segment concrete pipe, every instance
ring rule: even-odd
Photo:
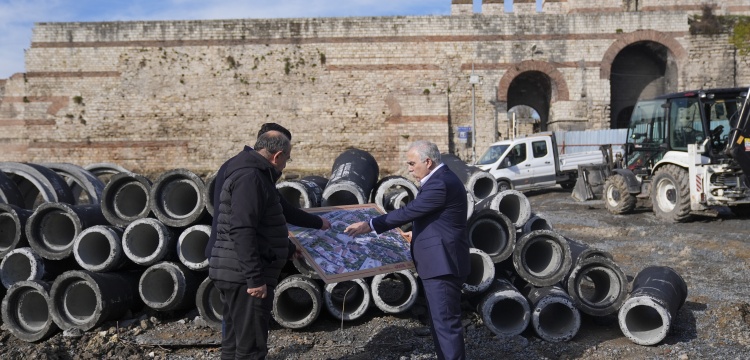
[[[122,238],[123,230],[117,227],[102,225],[95,225],[84,230],[75,238],[73,248],[74,257],[76,261],[83,269],[95,272],[111,272],[122,268],[130,263],[124,252],[122,245]]]
[[[522,192],[515,190],[505,190],[477,204],[477,210],[488,208],[496,210],[502,213],[510,219],[517,229],[521,229],[531,216],[531,206],[529,200]]]
[[[382,211],[387,212],[397,209],[405,205],[416,197],[418,192],[418,188],[413,182],[402,176],[394,175],[384,177],[377,182],[373,191],[371,202],[376,204]]]
[[[370,289],[366,281],[360,278],[336,283],[330,283],[325,285],[323,296],[327,310],[336,318],[342,320],[354,320],[359,318],[364,315],[370,305],[371,299]]]
[[[527,234],[533,231],[538,230],[548,230],[552,231],[553,229],[552,225],[549,222],[543,215],[539,214],[534,214],[532,213],[529,219],[526,221],[521,229],[523,234]]]
[[[124,172],[130,172],[129,170],[117,164],[111,163],[95,163],[87,165],[83,168],[91,173],[103,182],[106,186],[113,175]]]
[[[54,323],[49,310],[50,299],[49,294],[50,285],[45,282],[32,280],[15,283],[8,291],[2,302],[0,310],[5,327],[17,338],[27,342],[35,342],[47,339],[59,331],[58,326]]]
[[[291,205],[297,208],[310,208],[319,207],[323,200],[323,189],[317,183],[303,179],[298,180],[284,181],[277,183],[276,187],[282,197]]]
[[[273,300],[272,315],[275,321],[285,328],[298,329],[306,327],[312,324],[319,316],[323,303],[321,286],[317,282],[302,275],[292,275],[283,279],[278,285],[275,290],[275,295]]]
[[[406,270],[402,270],[385,274],[379,274],[374,276],[370,285],[374,305],[384,312],[392,314],[402,313],[412,308],[416,302],[418,294],[418,288],[416,276],[412,271]]]
[[[221,329],[223,318],[223,304],[220,291],[215,287],[212,280],[208,277],[206,277],[199,286],[196,294],[195,303],[200,316],[210,327],[217,329]]]
[[[329,180],[323,192],[323,206],[354,205],[368,203],[372,191],[378,179],[379,173],[379,167],[374,157],[369,153],[363,150],[352,148],[343,152],[335,159]]]
[[[485,252],[472,246],[470,249],[470,271],[465,281],[462,286],[462,291],[467,297],[471,297],[479,295],[485,292],[490,286],[492,284],[495,277],[495,268],[494,263],[490,256]]]
[[[150,266],[161,261],[176,259],[177,238],[173,230],[165,225],[159,220],[152,218],[143,218],[133,222],[125,228],[122,237],[122,244],[125,255],[136,264]]]
[[[63,272],[73,269],[78,269],[79,267],[71,258],[60,260],[48,260],[41,257],[29,247],[21,247],[8,252],[2,259],[0,263],[0,279],[4,287],[7,288],[20,281],[31,280],[50,281]]]
[[[566,238],[571,251],[571,257],[574,265],[586,259],[593,257],[603,257],[608,259],[613,260],[613,256],[608,252],[598,249],[589,246],[589,245],[581,243],[577,241]]]
[[[127,172],[114,174],[104,188],[102,195],[102,199],[101,206],[103,214],[110,224],[124,228],[134,221],[143,218],[148,217],[151,211],[149,199],[152,184],[150,180],[141,175]]]
[[[476,210],[476,201],[471,193],[467,191],[467,220],[471,218]]]
[[[478,249],[488,254],[494,263],[498,263],[509,258],[513,253],[516,243],[516,229],[511,220],[501,213],[492,209],[485,209],[474,213],[467,223],[468,234],[470,246]]]
[[[570,248],[566,239],[562,236],[552,231],[546,230],[537,230],[524,235],[517,241],[513,256],[513,264],[519,276],[534,286],[549,286],[557,283],[564,279],[570,271],[572,262]]]
[[[315,279],[320,279],[320,276],[312,265],[308,261],[305,257],[298,258],[294,257],[292,260],[293,265],[298,272],[303,275],[310,278]]]
[[[52,170],[64,178],[73,193],[75,204],[86,204],[99,205],[101,202],[101,197],[105,184],[92,173],[80,166],[68,163],[41,163],[40,165]]]
[[[45,202],[59,202],[71,204],[75,203],[73,194],[63,177],[52,170],[37,164],[32,164],[9,162],[0,162],[0,170],[10,177],[16,184],[23,198],[23,208],[28,209],[33,209]]]
[[[197,223],[205,217],[207,213],[205,205],[204,191],[205,185],[200,177],[186,169],[174,169],[161,174],[152,186],[149,200],[151,209],[156,217],[166,225],[174,227],[187,227]]]
[[[30,245],[41,257],[48,259],[57,260],[69,257],[72,253],[75,238],[85,229],[95,225],[104,225],[109,224],[102,213],[99,205],[71,205],[63,203],[46,203],[39,206],[29,218],[26,225],[25,232]]]
[[[618,315],[619,325],[624,335],[636,344],[643,345],[654,345],[662,341],[669,332],[673,320],[684,303],[688,292],[687,286],[683,278],[674,269],[664,266],[650,266],[640,271],[633,280],[632,290],[628,298],[620,309]]]
[[[532,305],[532,317],[531,322],[534,329],[538,336],[546,341],[555,342],[569,341],[577,334],[580,328],[581,322],[580,312],[574,305],[572,300],[564,290],[557,286],[549,286],[551,287],[537,288],[530,287],[526,296]]]
[[[15,182],[7,175],[4,172],[0,171],[0,204],[7,204],[16,206],[22,208],[25,206],[24,198],[21,192]]]
[[[506,337],[510,337],[521,334],[529,325],[531,318],[531,312],[529,303],[526,297],[523,296],[509,280],[502,278],[495,278],[487,291],[481,298],[477,305],[477,311],[480,315],[485,326],[496,335]]]
[[[108,320],[118,319],[132,310],[139,310],[143,305],[138,293],[138,284],[139,274],[135,272],[125,272],[95,273],[83,270],[72,270],[64,273],[56,278],[50,289],[51,309],[53,320],[62,330],[76,328],[87,331]]]
[[[455,155],[445,153],[441,155],[442,162],[452,171],[457,175],[464,185],[466,189],[470,192],[476,201],[478,202],[491,196],[498,192],[498,185],[496,179],[488,172],[482,170],[477,167],[469,165]]]
[[[0,257],[5,256],[7,253],[16,248],[29,246],[24,230],[27,221],[33,212],[10,204],[0,204]]]
[[[208,242],[211,231],[211,226],[207,225],[194,225],[184,230],[179,236],[177,246],[177,252],[180,262],[192,270],[199,271],[208,270],[208,259],[205,254],[205,250]]]
[[[145,305],[152,309],[160,311],[165,311],[189,309],[195,307],[195,303],[196,299],[195,295],[202,279],[196,274],[182,264],[171,262],[162,262],[151,266],[144,271],[140,278],[138,286],[138,291],[141,299]]]
[[[214,193],[216,182],[216,178],[217,174],[216,172],[211,174],[206,178],[203,193],[203,197],[205,200],[205,206],[207,213],[213,217],[215,209],[214,208]]]
[[[617,264],[609,258],[601,256],[591,256],[576,262],[565,282],[566,290],[577,308],[584,313],[595,316],[605,316],[617,312],[624,302],[628,294],[628,281],[624,273]]]

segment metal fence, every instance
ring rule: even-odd
[[[555,136],[557,140],[558,150],[560,154],[584,152],[589,151],[598,151],[600,145],[606,145],[611,144],[613,149],[613,153],[618,153],[623,154],[623,149],[627,135],[627,129],[604,129],[600,130],[572,131],[555,131]]]

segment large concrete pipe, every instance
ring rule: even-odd
[[[368,202],[372,191],[378,179],[379,173],[379,167],[374,157],[369,153],[363,150],[352,148],[343,152],[335,159],[329,180],[323,192],[323,206],[331,206],[364,204]]]
[[[528,300],[516,288],[509,280],[502,278],[496,278],[487,291],[481,298],[477,305],[477,311],[481,317],[485,326],[496,335],[506,337],[510,337],[521,334],[529,325],[531,318],[531,312]]]
[[[491,285],[495,277],[495,268],[494,263],[490,256],[485,252],[472,246],[470,249],[470,272],[462,286],[462,291],[467,297],[471,297],[479,295],[485,292]]]
[[[95,272],[111,272],[122,268],[131,263],[124,253],[122,246],[122,237],[123,231],[121,228],[104,225],[95,225],[84,230],[75,238],[73,248],[73,254],[76,261],[83,269]]]
[[[371,202],[376,204],[382,211],[387,212],[403,207],[417,196],[418,189],[414,183],[403,176],[393,175],[384,177],[377,182],[373,191]]]
[[[548,230],[552,231],[553,229],[552,225],[549,222],[544,216],[540,214],[536,214],[532,213],[530,217],[524,224],[522,228],[521,227],[522,234],[527,234],[533,231],[538,230]]]
[[[212,280],[208,277],[206,277],[199,286],[196,294],[195,303],[200,316],[210,327],[217,329],[221,329],[223,318],[223,304],[220,291],[215,287]]]
[[[528,290],[527,297],[532,305],[532,317],[531,322],[534,329],[538,336],[546,341],[555,342],[569,341],[578,333],[581,324],[581,320],[579,311],[574,305],[567,293],[561,288],[557,286],[551,286],[540,288],[529,287],[524,291]]]
[[[109,224],[102,213],[99,205],[71,205],[63,203],[44,203],[38,207],[28,219],[25,230],[30,246],[43,258],[56,260],[66,258],[72,254],[75,239],[84,229],[96,225],[104,225]]]
[[[138,311],[143,305],[138,292],[138,286],[139,272],[129,272],[95,273],[83,270],[72,270],[59,275],[53,283],[50,290],[51,310],[53,320],[61,329],[66,330],[76,328],[87,331],[108,320],[118,319],[130,311]]]
[[[29,246],[24,230],[27,220],[33,213],[31,210],[23,209],[14,205],[6,204],[0,204],[0,257],[5,256],[7,253],[16,248]]]
[[[33,209],[44,202],[61,202],[71,204],[75,203],[73,193],[63,177],[52,170],[37,164],[32,164],[9,162],[0,162],[0,170],[10,177],[16,184],[23,198],[23,207],[27,209]]]
[[[567,240],[562,236],[552,231],[546,230],[537,230],[524,235],[517,241],[513,256],[513,264],[519,276],[534,286],[549,286],[560,282],[570,271],[572,262],[570,248]]]
[[[571,258],[574,265],[579,262],[592,257],[603,257],[612,260],[613,256],[608,252],[595,248],[583,243],[573,240],[566,238],[571,251]]]
[[[315,279],[320,279],[320,276],[312,265],[308,262],[307,258],[303,257],[297,258],[295,256],[292,260],[293,265],[298,272],[303,275],[310,278]]]
[[[364,315],[370,305],[371,299],[370,288],[365,280],[360,278],[336,283],[330,283],[325,285],[323,296],[327,310],[336,318],[342,320],[354,320],[359,318]]]
[[[161,261],[176,259],[177,237],[174,231],[157,219],[151,218],[143,218],[133,222],[125,228],[122,237],[122,244],[125,255],[133,262],[140,265],[149,266]]]
[[[276,187],[283,198],[291,205],[297,208],[310,208],[319,207],[323,200],[323,187],[320,187],[318,183],[304,179],[283,181],[276,184]]]
[[[513,223],[508,217],[497,211],[492,209],[485,209],[474,213],[468,222],[468,236],[470,246],[481,250],[491,257],[493,263],[498,263],[508,258],[512,255],[516,245],[516,229]]]
[[[127,172],[123,172],[112,176],[102,192],[102,199],[101,206],[103,214],[110,224],[124,228],[134,221],[143,218],[148,217],[151,211],[149,199],[152,184],[150,180],[141,175]]]
[[[0,311],[5,328],[16,337],[27,342],[35,342],[47,339],[60,330],[54,322],[49,310],[50,299],[49,294],[50,287],[48,283],[35,280],[26,280],[14,284],[3,299]]]
[[[205,185],[203,191],[203,197],[205,200],[205,206],[207,213],[213,217],[215,209],[214,208],[214,191],[215,189],[217,172],[214,172],[207,177],[205,181]]]
[[[101,201],[101,195],[105,185],[102,181],[89,171],[80,166],[68,163],[41,163],[40,165],[54,171],[63,177],[73,193],[75,204],[90,204],[99,205]]]
[[[25,204],[24,198],[15,182],[8,176],[4,172],[0,171],[0,204],[8,204],[23,208]]]
[[[471,218],[475,211],[476,205],[476,201],[471,193],[467,191],[466,196],[467,194],[467,220]]]
[[[174,227],[187,227],[197,223],[203,219],[207,213],[205,205],[204,191],[205,185],[202,179],[191,171],[184,169],[173,169],[161,174],[152,186],[149,199],[151,209],[157,218],[165,224]]]
[[[0,279],[4,287],[8,288],[14,284],[21,281],[30,280],[51,281],[60,274],[66,271],[79,268],[76,262],[69,258],[61,260],[48,260],[41,257],[29,247],[21,247],[8,252],[2,259],[0,263]]]
[[[595,316],[605,316],[617,312],[624,302],[628,293],[628,282],[626,276],[617,264],[609,258],[601,256],[592,256],[576,261],[575,265],[566,279],[565,284],[567,291],[577,308],[584,313]]]
[[[199,285],[203,279],[182,264],[171,262],[162,262],[151,266],[144,271],[139,280],[138,291],[141,299],[145,305],[152,309],[160,311],[165,311],[189,309],[194,307],[196,299],[195,295]]]
[[[502,213],[510,219],[518,230],[522,227],[528,221],[531,215],[531,206],[529,200],[522,192],[515,190],[505,190],[483,200],[476,204],[477,211],[488,208],[496,210]]]
[[[192,270],[200,271],[204,270],[208,270],[208,259],[205,254],[205,250],[208,243],[211,230],[211,226],[207,225],[194,225],[184,230],[179,236],[177,246],[177,252],[180,262]]]
[[[111,163],[95,163],[87,165],[83,168],[91,173],[99,179],[106,185],[109,181],[113,175],[123,172],[130,172],[129,170],[117,164]]]
[[[673,321],[686,299],[688,291],[687,286],[683,278],[674,269],[664,266],[649,266],[640,271],[633,280],[632,290],[628,298],[620,309],[618,315],[619,325],[624,335],[632,341],[640,345],[653,345],[662,341],[668,333]]]
[[[289,276],[280,281],[275,290],[275,295],[273,300],[272,315],[275,321],[285,328],[298,329],[311,325],[318,317],[323,306],[322,292],[321,287],[317,282],[302,275],[296,275]]]
[[[491,196],[498,192],[498,186],[497,182],[493,176],[487,172],[482,170],[477,167],[469,165],[455,155],[445,153],[441,155],[442,162],[447,166],[457,175],[464,185],[466,189],[470,192],[476,201],[478,202]]]
[[[375,275],[372,280],[370,285],[373,302],[377,308],[386,313],[395,314],[402,313],[411,309],[416,302],[418,294],[418,288],[416,276],[412,271],[406,270],[401,270],[395,272]]]

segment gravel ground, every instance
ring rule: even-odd
[[[665,224],[656,220],[648,208],[639,207],[635,214],[616,216],[608,214],[600,201],[575,202],[565,190],[554,190],[526,193],[534,212],[544,216],[556,231],[569,238],[609,252],[630,280],[642,269],[650,265],[670,266],[684,278],[688,286],[687,300],[673,321],[671,331],[661,343],[653,346],[636,345],[623,335],[614,316],[596,318],[583,315],[580,331],[569,342],[553,343],[542,340],[530,330],[511,338],[494,336],[482,322],[467,301],[464,313],[468,359],[750,359],[750,220],[737,218],[725,210],[716,218],[699,218],[687,224]],[[133,314],[134,319],[108,323],[82,334],[59,334],[41,343],[27,343],[17,339],[3,327],[0,333],[0,359],[219,359],[220,332],[201,322],[194,310],[186,313],[166,313],[148,312]],[[385,314],[373,307],[361,318],[343,323],[324,312],[308,329],[292,330],[272,324],[269,359],[435,359],[423,304],[419,303],[408,312],[398,315]]]

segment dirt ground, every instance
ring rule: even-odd
[[[750,219],[737,218],[727,210],[714,218],[698,218],[686,224],[667,224],[656,220],[650,209],[640,206],[634,214],[617,216],[609,214],[601,201],[577,202],[570,197],[570,192],[559,189],[527,193],[533,212],[544,216],[556,231],[569,238],[611,253],[630,281],[642,269],[651,265],[670,266],[683,277],[688,287],[687,300],[674,319],[668,336],[656,346],[638,346],[623,335],[614,317],[596,318],[583,316],[580,331],[571,341],[553,344],[542,340],[529,330],[514,338],[499,338],[482,325],[481,320],[469,306],[464,310],[468,359],[643,359],[711,359],[715,358],[750,359]],[[161,313],[145,311],[132,315],[133,319],[107,323],[83,334],[59,334],[41,343],[27,343],[19,340],[4,328],[0,333],[0,359],[219,359],[220,332],[197,320],[195,311],[183,313]],[[360,319],[342,323],[323,311],[312,326],[300,330],[288,330],[272,324],[269,359],[435,359],[430,338],[426,331],[424,307],[419,304],[406,314],[389,315],[372,308]]]

